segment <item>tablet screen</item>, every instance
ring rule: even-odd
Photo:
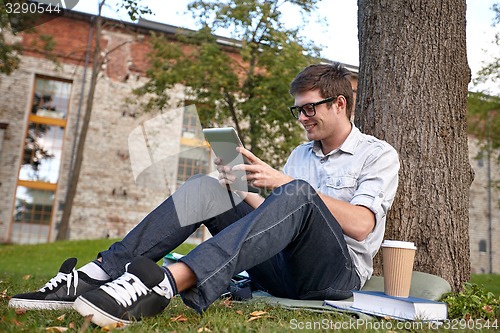
[[[236,147],[243,147],[235,129],[231,127],[226,127],[222,128],[207,128],[202,130],[215,155],[220,158],[224,165],[233,166],[244,163],[249,164],[244,158],[242,154],[237,151]],[[237,190],[255,192],[259,192],[259,189],[253,187],[241,179],[246,174],[242,171],[233,172],[237,176],[237,180],[234,184],[230,185],[231,190]]]

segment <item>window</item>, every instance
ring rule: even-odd
[[[484,167],[484,152],[482,151],[480,151],[476,157],[478,166],[480,168]]]
[[[182,137],[187,138],[203,138],[202,127],[198,115],[196,111],[196,107],[190,105],[184,108],[183,118],[182,133]]]
[[[479,245],[479,252],[486,253],[487,251],[487,244],[486,240],[482,239],[484,240],[480,240]]]
[[[39,190],[18,185],[16,193],[13,227],[11,241],[17,243],[35,243],[39,240],[46,240],[49,236],[49,231],[54,198],[54,191],[46,190]]]
[[[208,166],[209,152],[206,148],[202,147],[198,147],[192,148],[185,146],[181,146],[181,152],[179,157],[178,170],[177,181],[179,186],[183,184],[187,179],[196,174],[207,174],[209,170]]]
[[[69,105],[69,101],[71,89],[71,83],[42,77],[36,77],[35,86],[31,110],[31,114],[43,117],[50,118],[65,119],[67,116]]]
[[[36,76],[26,131],[20,169],[17,184],[15,206],[12,218],[10,240],[16,243],[34,243],[45,242],[49,240],[52,220],[53,204],[61,167],[64,133],[65,131],[72,85],[70,81],[57,79],[41,76]]]
[[[47,125],[42,123],[30,122],[26,134],[21,168],[19,176],[19,180],[32,181],[39,181],[53,183],[57,183],[59,174],[61,157],[63,143],[64,127]]]
[[[177,188],[192,176],[196,174],[209,174],[209,168],[210,150],[205,140],[199,118],[196,110],[196,106],[194,104],[184,107],[180,150],[177,174]]]

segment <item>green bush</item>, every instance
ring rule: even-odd
[[[500,298],[495,296],[495,294],[487,291],[482,287],[474,283],[465,283],[463,291],[456,293],[448,293],[443,297],[442,301],[448,304],[449,318],[452,319],[482,319],[486,320],[491,319],[500,318]]]

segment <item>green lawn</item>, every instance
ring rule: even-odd
[[[255,302],[237,303],[222,299],[215,302],[204,315],[200,315],[184,305],[179,297],[176,297],[162,315],[147,319],[137,324],[122,328],[118,332],[287,332],[300,328],[318,331],[338,331],[357,332],[362,331],[369,332],[406,331],[394,328],[399,322],[376,319],[372,322],[360,322],[354,317],[333,313],[318,313],[307,311],[288,310]],[[30,245],[0,245],[0,332],[59,332],[65,329],[69,332],[102,332],[102,329],[90,323],[73,310],[65,311],[37,311],[17,312],[7,307],[9,297],[20,292],[35,290],[44,285],[47,280],[54,276],[60,265],[67,257],[74,256],[80,259],[79,266],[95,258],[96,253],[107,248],[114,240],[103,240],[57,242],[48,244]],[[485,286],[487,290],[499,295],[500,275],[475,275],[471,281]],[[182,245],[175,252],[186,253],[193,247],[189,245]],[[427,329],[417,331],[437,332],[436,329]]]
[[[480,285],[484,286],[487,290],[495,294],[497,297],[500,296],[500,274],[476,274],[471,276],[471,282]]]

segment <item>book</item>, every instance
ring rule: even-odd
[[[383,292],[371,291],[353,291],[353,302],[325,301],[323,305],[329,305],[344,310],[364,313],[382,317],[389,317],[401,320],[412,320],[435,321],[446,320],[448,316],[448,308],[446,303],[421,298],[411,297],[396,297],[387,295]]]

